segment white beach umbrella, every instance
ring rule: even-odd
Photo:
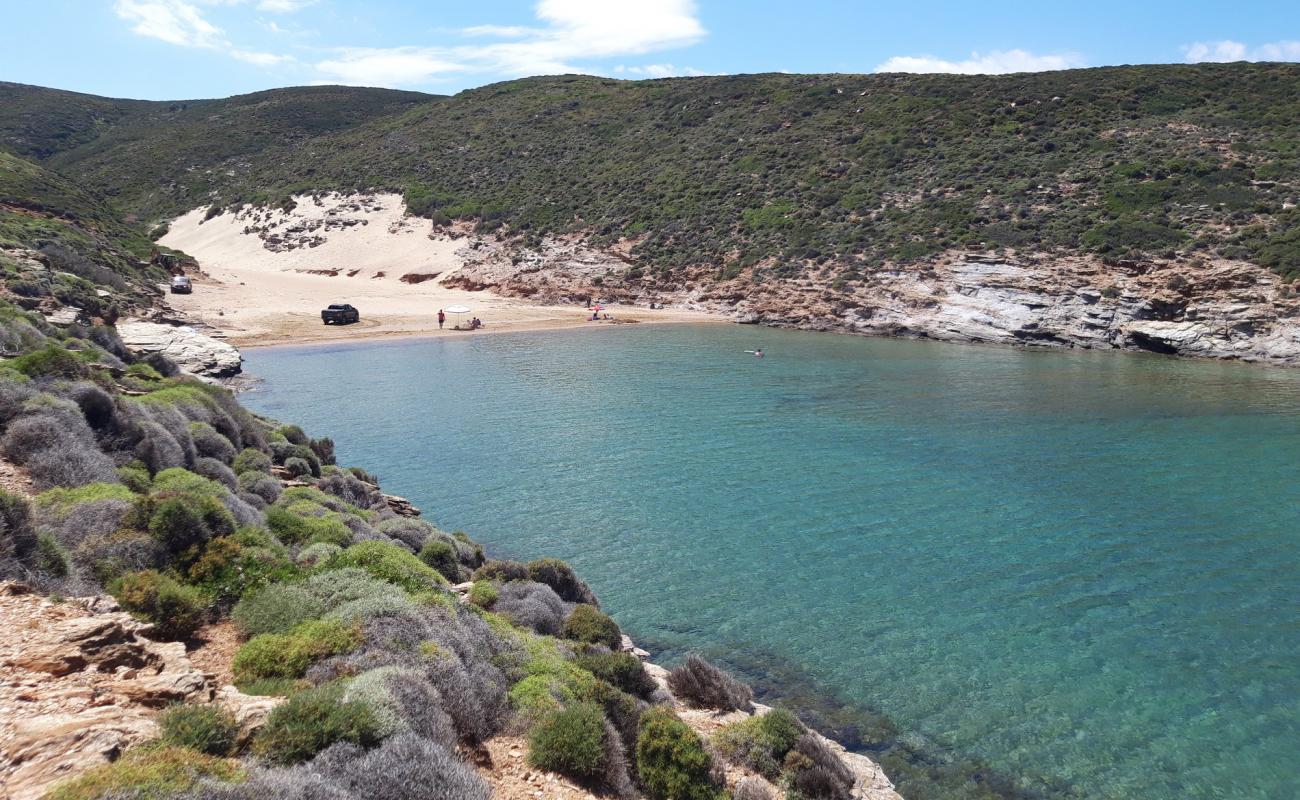
[[[449,313],[458,315],[457,326],[460,322],[460,315],[471,312],[468,307],[461,305],[451,305],[444,310]]]

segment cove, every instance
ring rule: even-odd
[[[1096,798],[1294,798],[1300,792],[1300,518],[1295,479],[1300,447],[1300,371],[1112,353],[1027,351],[720,326],[625,326],[609,329],[248,350],[245,368],[265,381],[243,399],[251,408],[335,438],[340,463],[365,466],[446,530],[465,530],[501,556],[565,558],[594,586],[606,609],[634,636],[670,652],[698,649],[744,666],[748,654],[766,654],[834,697],[886,716],[915,751],[978,762],[1027,795]]]

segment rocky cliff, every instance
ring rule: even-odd
[[[811,278],[775,280],[760,264],[729,280],[718,280],[713,270],[697,269],[683,278],[662,279],[637,274],[620,250],[600,250],[574,241],[548,240],[540,251],[520,255],[502,247],[483,246],[451,279],[463,286],[557,302],[591,296],[609,301],[644,303],[655,301],[727,315],[739,322],[815,330],[1043,347],[1133,350],[1291,365],[1300,364],[1300,298],[1278,275],[1245,262],[1222,260],[1104,261],[1094,257],[1030,253],[950,252],[920,268],[880,268],[851,283],[833,278],[843,271],[829,268]]]

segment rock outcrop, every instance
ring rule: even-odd
[[[21,583],[0,584],[0,795],[10,800],[37,800],[51,784],[116,758],[126,748],[155,736],[157,711],[174,702],[209,702],[216,694],[211,678],[191,665],[182,642],[160,643],[146,638],[151,627],[118,610],[109,598],[88,598],[57,603],[28,591]]]
[[[866,756],[850,752],[840,744],[819,734],[815,734],[842,760],[855,777],[852,796],[856,800],[903,800],[880,766]],[[703,737],[710,737],[725,725],[771,712],[772,708],[755,702],[752,711],[720,712],[689,708],[674,698],[675,709],[683,721]],[[647,674],[654,680],[663,696],[673,698],[668,683],[669,672],[665,668],[647,661],[645,667]],[[734,789],[739,780],[748,777],[762,777],[734,765],[728,765],[726,770],[728,789]],[[622,650],[636,654],[645,661],[644,651],[637,648],[630,638],[625,636]],[[774,790],[773,796],[781,796],[782,792]]]
[[[1036,257],[1003,258],[961,253],[938,262],[927,269],[888,271],[872,274],[860,287],[835,289],[813,281],[751,286],[741,291],[719,287],[698,293],[693,302],[733,311],[742,322],[965,342],[982,342],[1033,346],[1139,350],[1202,357],[1300,365],[1300,302],[1277,275],[1242,262],[1197,263],[1167,262],[1106,264],[1092,259]]]
[[[1300,365],[1300,297],[1276,274],[1244,261],[1177,259],[1108,262],[1089,256],[1030,253],[948,253],[928,263],[897,267],[836,264],[795,278],[776,278],[762,264],[728,280],[719,280],[716,266],[682,271],[663,282],[634,268],[624,246],[602,251],[573,240],[547,240],[540,251],[520,253],[498,244],[484,244],[446,283],[551,302],[564,302],[588,296],[603,302],[659,303],[722,314],[744,323],[853,333],[1041,347],[1138,350],[1201,357]],[[863,276],[851,282],[838,279],[852,268]]]
[[[214,378],[229,378],[241,372],[241,355],[234,346],[202,333],[190,326],[140,321],[118,323],[117,331],[125,345],[133,350],[145,353],[162,353],[186,371],[203,377]]]

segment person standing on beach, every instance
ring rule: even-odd
[[[443,329],[444,324],[445,320],[445,315],[443,310],[439,309],[437,316],[437,320],[439,329]]]

